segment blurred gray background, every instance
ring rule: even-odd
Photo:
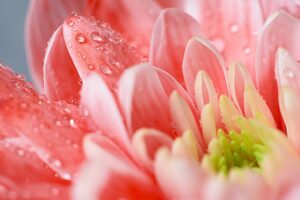
[[[27,80],[31,80],[28,71],[26,60],[24,45],[24,26],[25,18],[29,0],[0,0],[0,62],[9,65],[14,71],[25,75]]]

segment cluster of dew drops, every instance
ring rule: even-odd
[[[83,45],[89,42],[90,40],[94,42],[89,44],[97,51],[101,51],[103,54],[110,55],[105,57],[104,56],[102,63],[99,63],[99,66],[95,66],[95,64],[88,64],[87,67],[90,70],[99,70],[103,75],[108,76],[119,74],[125,69],[125,65],[119,61],[118,56],[119,56],[114,49],[117,48],[122,48],[122,51],[128,51],[134,54],[136,51],[136,47],[133,43],[129,46],[127,45],[121,35],[113,31],[108,23],[98,20],[94,18],[88,18],[89,22],[97,28],[101,28],[101,32],[95,31],[91,32],[89,36],[87,36],[82,33],[78,32],[78,31],[75,25],[76,22],[81,22],[83,19],[75,13],[71,13],[74,17],[69,20],[68,24],[72,29],[73,31],[77,31],[76,36],[75,34],[75,39],[78,44]],[[81,52],[76,53],[81,59],[86,60],[88,56]],[[72,43],[68,43],[69,47],[72,48]],[[125,63],[126,65],[126,57],[121,60],[125,59]]]

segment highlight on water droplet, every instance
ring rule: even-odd
[[[247,55],[249,55],[251,51],[251,50],[249,46],[245,46],[243,50],[243,52]]]
[[[234,23],[230,25],[229,28],[230,32],[233,33],[237,33],[239,30],[239,26],[236,24]]]
[[[293,78],[295,75],[292,69],[288,67],[287,67],[283,69],[283,73],[286,78]]]
[[[96,42],[103,42],[104,40],[102,37],[99,32],[95,31],[91,33],[91,39]]]
[[[79,32],[76,36],[76,41],[81,44],[86,42],[86,39],[84,35],[80,33]]]
[[[106,75],[111,75],[112,73],[112,71],[108,66],[102,65],[100,67],[101,72]]]

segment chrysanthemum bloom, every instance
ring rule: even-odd
[[[294,2],[262,3],[258,1],[240,2],[234,1],[223,3],[216,1],[178,1],[171,3],[167,1],[138,1],[134,3],[125,1],[114,4],[109,1],[81,1],[75,5],[68,1],[32,1],[27,30],[29,55],[36,81],[48,97],[40,96],[22,79],[5,68],[1,67],[0,126],[4,158],[1,164],[1,198],[6,199],[116,199],[120,198],[131,199],[297,199],[299,184],[299,146],[297,118],[297,103],[299,98],[298,73],[298,64],[292,56],[299,57],[297,49],[298,20],[282,11],[273,14],[263,23],[270,12],[282,8],[297,16],[298,8]],[[107,23],[75,14],[71,15],[60,25],[67,12],[75,10],[109,22],[112,28]],[[162,6],[170,7],[172,3],[194,17],[174,8],[161,11]],[[43,48],[55,28],[56,29],[49,42],[43,62]],[[47,29],[42,29],[37,25],[48,22]],[[17,169],[19,174],[12,173],[11,166]],[[232,62],[233,58],[241,62]],[[50,13],[44,10],[51,9]]]

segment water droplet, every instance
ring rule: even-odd
[[[76,128],[77,128],[77,126],[74,120],[75,119],[70,119],[70,121],[69,122],[71,127]]]
[[[19,156],[23,156],[25,154],[23,150],[21,149],[20,148],[17,152]]]
[[[100,32],[95,32],[97,31],[93,32],[92,31],[91,38],[92,40],[96,42],[103,42],[104,41],[100,34],[98,33]]]
[[[244,47],[243,52],[247,55],[249,55],[251,51],[250,47],[249,46],[245,46],[247,47]]]
[[[236,24],[231,24],[229,28],[231,33],[237,33],[239,30],[239,26]]]
[[[67,173],[68,172],[64,172],[60,174],[61,177],[66,180],[71,180],[72,177],[71,174]]]
[[[60,160],[54,159],[52,162],[55,167],[60,168],[61,166],[62,165]]]
[[[67,24],[72,27],[72,25],[73,27],[75,23],[72,21],[71,21]]]
[[[111,75],[112,74],[112,70],[108,67],[104,65],[101,65],[100,68],[101,72],[106,75]]]
[[[86,59],[86,56],[84,55],[83,54],[81,58],[84,60]]]
[[[219,38],[214,38],[212,41],[212,42],[217,49],[221,52],[224,50],[225,46],[225,44],[223,40]]]
[[[80,79],[79,78],[77,82],[81,87],[82,83],[82,80]]]
[[[57,188],[51,188],[51,191],[50,191],[53,196],[57,196],[59,193],[59,189]]]
[[[285,77],[289,78],[293,78],[295,75],[292,69],[287,67],[288,68],[284,68],[283,71]]]
[[[80,33],[79,32],[76,36],[76,41],[81,44],[86,42],[86,39],[84,35]]]
[[[58,120],[54,123],[58,126],[62,126],[62,125],[61,121]]]
[[[92,64],[88,64],[88,69],[90,70],[94,70],[94,66]]]

